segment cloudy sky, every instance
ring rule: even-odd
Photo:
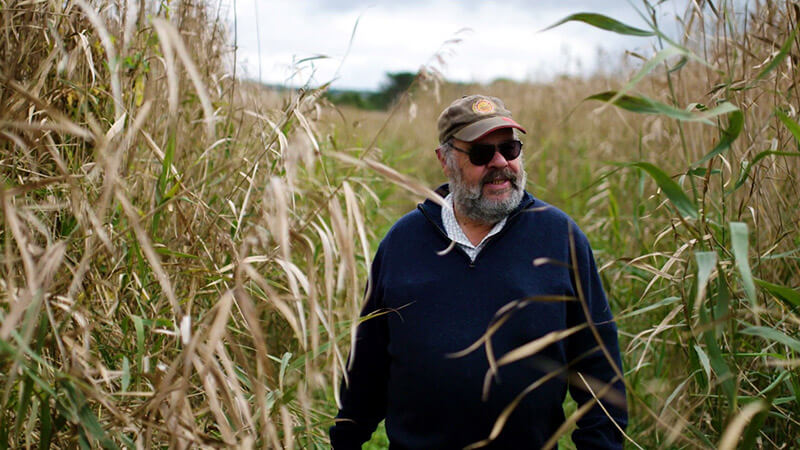
[[[625,50],[648,53],[653,43],[652,39],[626,36],[601,31],[584,24],[570,23],[544,32],[540,30],[575,12],[592,12],[604,14],[633,26],[646,27],[635,8],[642,9],[639,0],[556,0],[456,1],[432,0],[235,0],[239,68],[249,78],[273,84],[297,86],[310,82],[313,86],[334,80],[332,87],[342,89],[377,89],[384,80],[386,72],[417,71],[421,65],[433,65],[450,80],[487,82],[500,77],[522,80],[546,80],[557,74],[584,74],[619,58],[598,58],[599,51],[616,56]],[[685,1],[677,0],[661,6],[661,23],[674,24],[674,15],[683,13]]]

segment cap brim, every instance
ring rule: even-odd
[[[500,116],[495,116],[474,123],[467,126],[452,135],[462,141],[471,142],[481,138],[494,131],[505,128],[515,128],[526,134],[526,130],[511,118]]]

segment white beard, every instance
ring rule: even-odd
[[[519,204],[524,194],[524,187],[526,183],[526,171],[521,167],[520,173],[515,173],[507,168],[487,173],[480,182],[475,185],[467,185],[463,180],[463,173],[451,158],[447,158],[447,163],[452,174],[449,186],[453,196],[454,204],[460,213],[474,221],[487,224],[493,224],[501,220],[513,211]],[[483,186],[499,172],[507,177],[511,183],[512,189],[511,194],[503,200],[494,200],[483,197]]]

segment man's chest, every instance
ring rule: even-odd
[[[398,357],[412,358],[422,353],[448,354],[464,350],[490,332],[496,352],[506,352],[546,334],[566,327],[566,302],[574,296],[569,270],[559,265],[536,265],[528,258],[490,260],[492,248],[488,246],[472,266],[463,254],[434,255],[431,261],[419,261],[384,274],[384,283],[381,287],[384,306],[391,311],[388,315],[391,350]]]

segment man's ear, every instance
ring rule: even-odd
[[[446,175],[448,170],[446,160],[445,151],[443,147],[444,146],[440,146],[435,149],[435,151],[436,155],[439,161],[441,166],[445,173]]]

